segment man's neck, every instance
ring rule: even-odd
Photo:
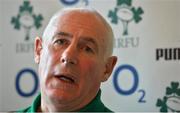
[[[76,100],[76,103],[66,104],[62,104],[58,103],[55,104],[54,102],[52,103],[53,102],[48,102],[47,104],[46,100],[41,99],[41,106],[39,110],[41,112],[59,112],[63,111],[61,112],[68,111],[77,111],[83,108],[83,107],[87,105],[96,98],[97,94],[90,99],[88,99],[88,102],[87,99],[83,99],[86,100],[86,102],[82,102],[84,101],[78,99],[78,102]],[[42,95],[41,98],[43,98]],[[100,95],[100,90],[99,93]],[[76,104],[78,103],[79,103],[80,104]],[[86,98],[85,96],[84,98]]]

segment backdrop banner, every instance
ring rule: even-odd
[[[170,112],[176,112],[180,111],[180,20],[180,0],[0,0],[0,82],[0,111],[13,111],[19,109],[25,108],[30,105],[39,91],[39,83],[37,69],[38,65],[34,63],[33,44],[36,36],[41,36],[49,20],[54,13],[65,7],[91,7],[97,10],[109,22],[113,29],[114,35],[114,53],[118,58],[117,64],[110,78],[107,82],[103,83],[101,87],[102,91],[102,99],[105,105],[113,111],[122,112],[161,112],[165,111]]]

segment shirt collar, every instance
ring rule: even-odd
[[[101,96],[101,90],[99,90],[96,96],[91,102],[81,109],[80,108],[79,112],[86,112],[84,111],[88,112],[92,112],[94,111],[98,112],[99,110],[99,112],[104,110],[105,107],[100,98]],[[39,94],[33,102],[30,109],[31,112],[36,112],[41,103],[41,95],[39,92]]]
[[[98,93],[94,99],[88,104],[86,106],[79,110],[81,112],[98,112],[103,111],[105,107],[101,100],[101,90],[99,90]]]

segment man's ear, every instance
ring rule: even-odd
[[[102,82],[107,81],[110,76],[117,61],[117,57],[116,56],[112,56],[108,58],[106,63],[105,66],[105,70],[104,75],[102,79]]]
[[[39,64],[40,60],[40,58],[42,47],[42,39],[40,37],[36,37],[35,39],[34,46],[34,57],[35,63]]]

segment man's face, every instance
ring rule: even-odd
[[[92,100],[99,90],[100,84],[103,81],[105,81],[106,63],[104,59],[106,45],[106,31],[103,25],[99,23],[99,20],[95,20],[94,15],[90,14],[83,15],[79,14],[69,13],[71,14],[65,14],[59,18],[56,28],[52,37],[44,37],[42,44],[42,49],[40,52],[39,70],[40,78],[41,91],[43,97],[47,97],[47,101],[55,103],[58,105],[63,105],[70,104],[81,107],[86,104],[91,100]]]

